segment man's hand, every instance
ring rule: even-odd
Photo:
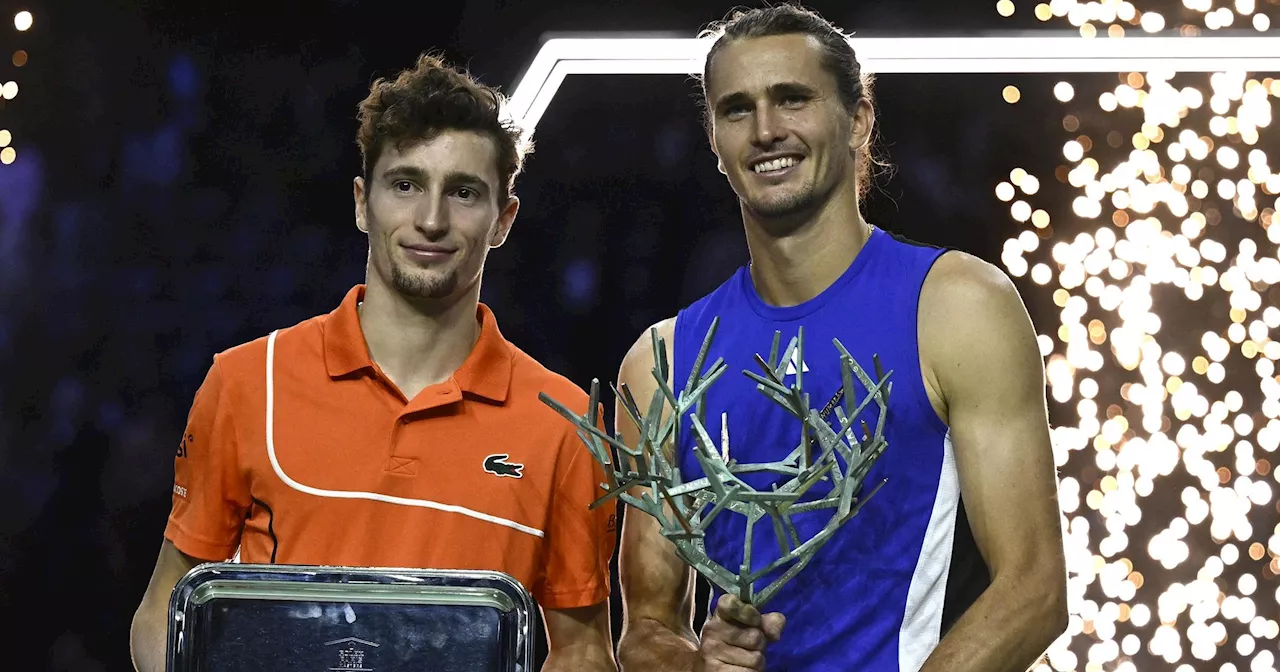
[[[778,641],[785,625],[785,617],[779,613],[761,614],[754,606],[744,603],[735,597],[727,594],[720,597],[713,613],[707,620],[702,631],[697,670],[708,672],[736,672],[744,670],[765,671],[765,650],[768,643]]]

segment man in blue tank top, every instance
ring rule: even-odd
[[[843,389],[835,338],[868,370],[875,356],[893,373],[885,430],[888,447],[866,479],[883,487],[816,554],[810,564],[760,611],[716,590],[700,637],[692,626],[693,577],[653,518],[632,511],[625,519],[620,562],[626,616],[618,653],[624,670],[764,670],[798,672],[1017,672],[1030,667],[1065,629],[1067,616],[1063,545],[1044,391],[1043,364],[1028,315],[1012,283],[996,268],[970,255],[912,243],[869,225],[860,215],[859,200],[867,181],[874,114],[869,85],[844,35],[816,13],[782,5],[737,13],[716,27],[703,78],[708,135],[722,171],[739,198],[751,260],[722,286],[655,327],[664,340],[674,389],[684,385],[712,319],[721,320],[707,362],[723,357],[729,368],[705,396],[705,424],[716,447],[728,433],[729,457],[742,464],[783,460],[797,445],[799,422],[758,390],[743,370],[758,371],[754,355],[768,356],[777,331],[784,347],[803,328],[807,348],[786,367],[788,377],[800,372],[813,407],[835,426],[830,410],[852,391]],[[735,571],[743,560],[745,517],[724,512],[709,525],[704,541],[709,558]],[[627,354],[618,376],[638,400],[648,400],[655,389],[653,342],[647,330]],[[676,444],[666,447],[686,482],[702,477],[689,424],[682,421]],[[758,570],[779,557],[771,525],[756,525],[751,567]],[[801,540],[811,537],[831,517],[830,509],[795,516]],[[620,408],[617,427],[629,445],[638,444],[637,430]],[[759,491],[783,479],[761,472],[743,478]],[[828,483],[816,486],[810,496],[821,497]]]

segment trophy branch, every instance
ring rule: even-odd
[[[760,608],[811,562],[816,552],[885,484],[883,480],[862,497],[866,475],[888,445],[884,435],[892,371],[883,372],[879,358],[873,356],[875,379],[871,378],[836,338],[845,394],[834,410],[838,431],[821,418],[819,411],[810,407],[801,366],[796,368],[792,385],[784,382],[789,361],[803,361],[804,335],[802,327],[779,358],[780,332],[775,332],[769,359],[754,355],[761,372],[742,371],[756,382],[758,390],[798,421],[798,443],[785,458],[775,462],[739,463],[731,455],[726,414],[721,416],[721,444],[717,446],[706,430],[705,399],[710,388],[728,369],[721,357],[703,370],[720,320],[716,318],[709,327],[687,381],[678,395],[670,388],[665,344],[654,329],[651,333],[655,362],[652,374],[658,386],[643,413],[627,386],[611,386],[628,418],[639,428],[640,441],[633,447],[600,429],[600,380],[592,380],[588,412],[580,416],[543,392],[538,397],[575,425],[579,437],[603,469],[608,481],[600,484],[605,493],[592,504],[592,509],[616,498],[660,521],[663,536],[672,541],[679,557],[720,589]],[[709,524],[726,511],[746,517],[746,528],[741,563],[736,572],[707,557],[704,540]],[[683,421],[688,423],[694,440],[693,455],[706,476],[686,483],[665,447],[674,445]],[[780,552],[778,559],[756,570],[751,569],[755,525],[771,524]],[[833,508],[825,527],[808,539],[801,541],[791,518],[796,514]],[[739,475],[766,471],[787,479],[762,492],[743,481]],[[822,499],[800,502],[800,498],[815,484],[830,480],[833,489]],[[879,408],[874,428],[858,418],[873,403]],[[785,567],[785,572],[757,591],[757,583],[772,572]],[[867,393],[857,402],[855,379]]]

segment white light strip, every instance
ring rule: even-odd
[[[1280,37],[1159,37],[1083,38],[1076,34],[948,38],[853,38],[851,42],[865,70],[875,73],[1069,73],[1092,72],[1208,72],[1225,71],[1280,72]],[[589,38],[555,38],[545,43],[513,91],[508,112],[531,133],[567,75],[575,74],[700,74],[710,42],[693,38]]]
[[[558,91],[566,75],[577,74],[689,74],[692,62],[685,60],[611,60],[568,60],[560,61],[554,65],[546,79],[539,87],[536,95],[524,113],[525,125],[531,130],[527,120],[533,120],[534,125],[540,119]],[[697,63],[696,67],[701,69],[701,63]]]

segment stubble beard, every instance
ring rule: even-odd
[[[393,263],[391,282],[396,291],[407,297],[418,299],[435,300],[447,298],[456,291],[458,284],[458,276],[456,270],[450,270],[442,274],[437,272],[417,273],[408,272],[401,264]]]
[[[807,184],[797,190],[779,197],[759,200],[749,204],[750,209],[759,215],[765,217],[780,217],[794,214],[812,208],[817,200],[817,190],[813,184]]]

